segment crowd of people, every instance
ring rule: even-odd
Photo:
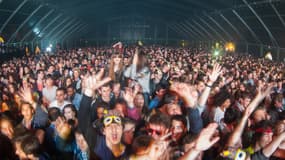
[[[256,160],[271,159],[285,159],[285,64],[247,56],[240,56],[234,53],[217,56],[213,55],[209,52],[195,48],[174,48],[158,46],[136,46],[122,47],[122,43],[118,43],[112,47],[100,48],[86,48],[66,51],[62,50],[52,54],[31,55],[11,60],[3,63],[0,69],[0,92],[1,96],[0,115],[0,159],[42,160],[47,159],[66,159],[87,160],[91,159],[112,160],[196,160],[233,159],[237,160],[248,159]]]

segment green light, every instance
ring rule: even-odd
[[[215,56],[218,56],[219,55],[219,51],[215,50],[214,53]]]

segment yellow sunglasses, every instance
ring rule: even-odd
[[[111,124],[112,123],[114,123],[121,124],[122,122],[121,118],[117,116],[108,116],[106,117],[105,117],[103,121],[105,127],[106,126],[107,126]]]

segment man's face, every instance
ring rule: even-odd
[[[125,124],[124,128],[123,139],[124,143],[128,144],[132,144],[134,137],[135,125],[130,123],[126,123],[128,124]]]
[[[167,104],[167,111],[168,115],[172,116],[175,115],[182,115],[181,107],[177,104],[171,103],[172,104]]]
[[[243,99],[242,104],[246,109],[247,107],[251,101],[251,99],[247,97]]]
[[[124,65],[128,65],[129,61],[128,62],[128,58],[124,58]]]
[[[101,96],[104,97],[110,97],[111,92],[111,88],[108,86],[104,86],[106,87],[102,87],[101,90]]]
[[[166,89],[160,89],[160,90],[156,92],[157,96],[159,97],[163,97],[165,95],[166,91]]]
[[[205,88],[205,84],[204,83],[200,81],[197,85],[197,89],[199,93],[202,93]]]
[[[276,100],[275,100],[274,104],[275,108],[281,108],[282,110],[283,106],[282,101]]]
[[[21,113],[23,116],[25,120],[31,120],[33,116],[33,111],[29,104],[23,104],[21,109]]]
[[[74,93],[74,89],[72,88],[67,88],[67,95],[68,97],[72,97]]]
[[[15,152],[17,156],[18,156],[20,160],[24,160],[28,159],[27,155],[24,153],[21,147],[21,143],[17,142],[15,144],[15,149],[16,151]]]
[[[1,120],[0,129],[1,133],[6,136],[10,139],[14,138],[13,137],[14,130],[12,125],[9,121],[5,120],[3,120],[2,122]]]
[[[157,140],[161,137],[167,134],[168,133],[168,129],[164,126],[156,124],[150,124],[152,123],[148,124],[147,129],[148,135],[152,136],[153,138]]]
[[[64,91],[60,90],[58,91],[56,91],[56,100],[59,102],[63,102],[65,97],[64,98],[65,94],[64,96]]]
[[[268,132],[264,133],[261,137],[259,141],[261,147],[264,147],[269,144],[272,140],[273,133],[272,132],[266,133]]]
[[[255,123],[257,123],[263,120],[268,120],[270,118],[266,111],[263,109],[259,109],[255,111],[253,115],[253,119]]]
[[[103,132],[106,137],[106,141],[108,141],[105,143],[108,143],[112,145],[115,145],[120,143],[121,141],[122,136],[123,132],[123,126],[121,124],[115,123],[111,123],[110,125],[106,126],[105,125],[104,131],[105,132]]]

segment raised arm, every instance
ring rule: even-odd
[[[199,154],[200,153],[208,149],[216,143],[219,139],[219,137],[215,137],[215,133],[218,126],[216,123],[211,123],[205,128],[201,131],[198,137],[195,141],[195,147],[184,154],[179,160],[195,160]]]
[[[190,133],[198,134],[202,129],[203,127],[203,121],[201,117],[199,112],[199,108],[197,108],[197,98],[198,94],[197,91],[194,86],[189,85],[184,83],[175,83],[171,85],[170,90],[171,90],[175,92],[183,99],[184,103],[187,108],[189,121],[191,127],[190,128]]]
[[[244,129],[250,116],[253,112],[255,109],[264,98],[268,95],[269,95],[272,89],[272,87],[270,84],[266,89],[262,91],[260,87],[258,89],[258,93],[256,96],[249,105],[246,109],[241,120],[237,126],[234,130],[234,131],[230,136],[228,141],[227,144],[228,147],[233,147],[237,144],[240,139]]]
[[[31,104],[34,109],[35,110],[36,110],[37,104],[37,103],[34,99],[33,95],[32,94],[31,88],[29,88],[23,87],[22,89],[21,87],[19,94],[22,100]]]
[[[182,98],[186,106],[190,108],[194,108],[196,106],[197,102],[197,98],[195,98],[195,93],[197,93],[197,92],[194,86],[189,85],[185,83],[174,82],[170,87],[170,90],[173,91],[178,94],[179,97]]]
[[[130,88],[125,88],[125,92],[123,93],[123,97],[124,99],[127,103],[128,107],[132,109],[133,107],[134,109],[134,99],[135,95],[132,89]]]
[[[90,115],[91,117],[91,108],[92,98],[94,95],[96,90],[105,84],[111,81],[111,78],[109,77],[102,79],[103,74],[102,73],[102,69],[97,75],[93,76],[84,77],[83,79],[85,86],[84,93],[81,101],[80,106],[78,113],[78,117],[79,127],[83,132],[85,135],[87,129],[91,123],[90,120],[91,120]]]
[[[207,83],[206,82],[206,87],[202,93],[202,94],[198,101],[198,106],[205,106],[211,90],[212,86],[217,79],[218,77],[221,73],[221,71],[222,67],[218,64],[214,64],[214,66],[211,74],[209,75],[209,79]],[[203,108],[201,112],[200,110],[200,114],[202,113],[204,108]]]

